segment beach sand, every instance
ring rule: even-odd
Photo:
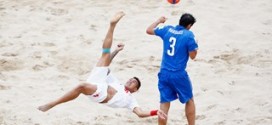
[[[165,0],[125,0],[106,0],[102,1],[90,0],[49,0],[45,1],[35,0],[0,0],[0,125],[127,125],[144,125],[157,124],[157,117],[140,118],[126,109],[115,109],[92,102],[85,95],[80,95],[76,100],[57,106],[45,113],[37,110],[38,106],[53,100],[59,97],[86,79],[100,55],[101,45],[109,25],[109,21],[114,13],[121,10],[127,14],[117,25],[114,36],[114,45],[120,42],[126,44],[125,48],[114,60],[110,68],[122,82],[133,76],[138,76],[142,82],[141,90],[134,95],[143,109],[150,110],[159,108],[159,93],[157,87],[157,75],[160,65],[162,49],[161,38],[147,35],[145,31],[150,24],[161,16],[165,16],[169,19],[164,24],[177,24],[181,14],[187,12],[192,13],[198,20],[192,28],[199,45],[198,57],[195,61],[189,60],[187,70],[192,80],[194,91],[194,98],[196,105],[196,125],[272,125],[272,119],[272,0],[182,0],[178,5],[171,5]],[[169,113],[168,125],[186,125],[187,121],[184,112],[184,105],[177,101],[173,101]]]

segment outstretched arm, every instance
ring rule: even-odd
[[[114,57],[118,54],[119,51],[123,50],[124,46],[124,44],[120,43],[116,46],[118,47],[112,52],[111,51],[110,57],[110,61],[112,61]]]
[[[164,23],[166,20],[166,18],[162,16],[163,17],[161,17],[156,21],[154,22],[147,28],[146,33],[150,35],[154,35],[155,33],[154,34],[154,30],[160,23]]]
[[[144,111],[140,108],[139,107],[135,107],[133,111],[138,117],[142,118],[147,117],[159,115],[157,116],[160,117],[162,119],[166,119],[167,117],[167,116],[163,111],[159,110]]]

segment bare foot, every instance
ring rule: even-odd
[[[47,105],[40,106],[39,105],[38,110],[45,112],[52,108],[54,106],[51,106],[47,104]]]
[[[111,20],[110,23],[113,24],[115,24],[126,14],[122,11],[118,12],[117,12]]]

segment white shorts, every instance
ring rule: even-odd
[[[108,85],[106,81],[107,77],[107,76],[109,73],[109,68],[107,67],[95,67],[92,71],[88,78],[87,77],[87,82],[89,82],[89,83],[97,86],[97,90],[91,95],[87,95],[92,101],[97,102],[101,102],[106,99],[107,95],[107,91]]]

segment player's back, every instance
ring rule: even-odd
[[[163,37],[163,55],[162,60],[161,69],[164,69],[172,71],[176,71],[185,70],[189,56],[188,49],[188,43],[187,41],[193,36],[192,32],[191,32],[183,27],[179,26],[175,26],[177,27],[169,27],[164,36]]]

